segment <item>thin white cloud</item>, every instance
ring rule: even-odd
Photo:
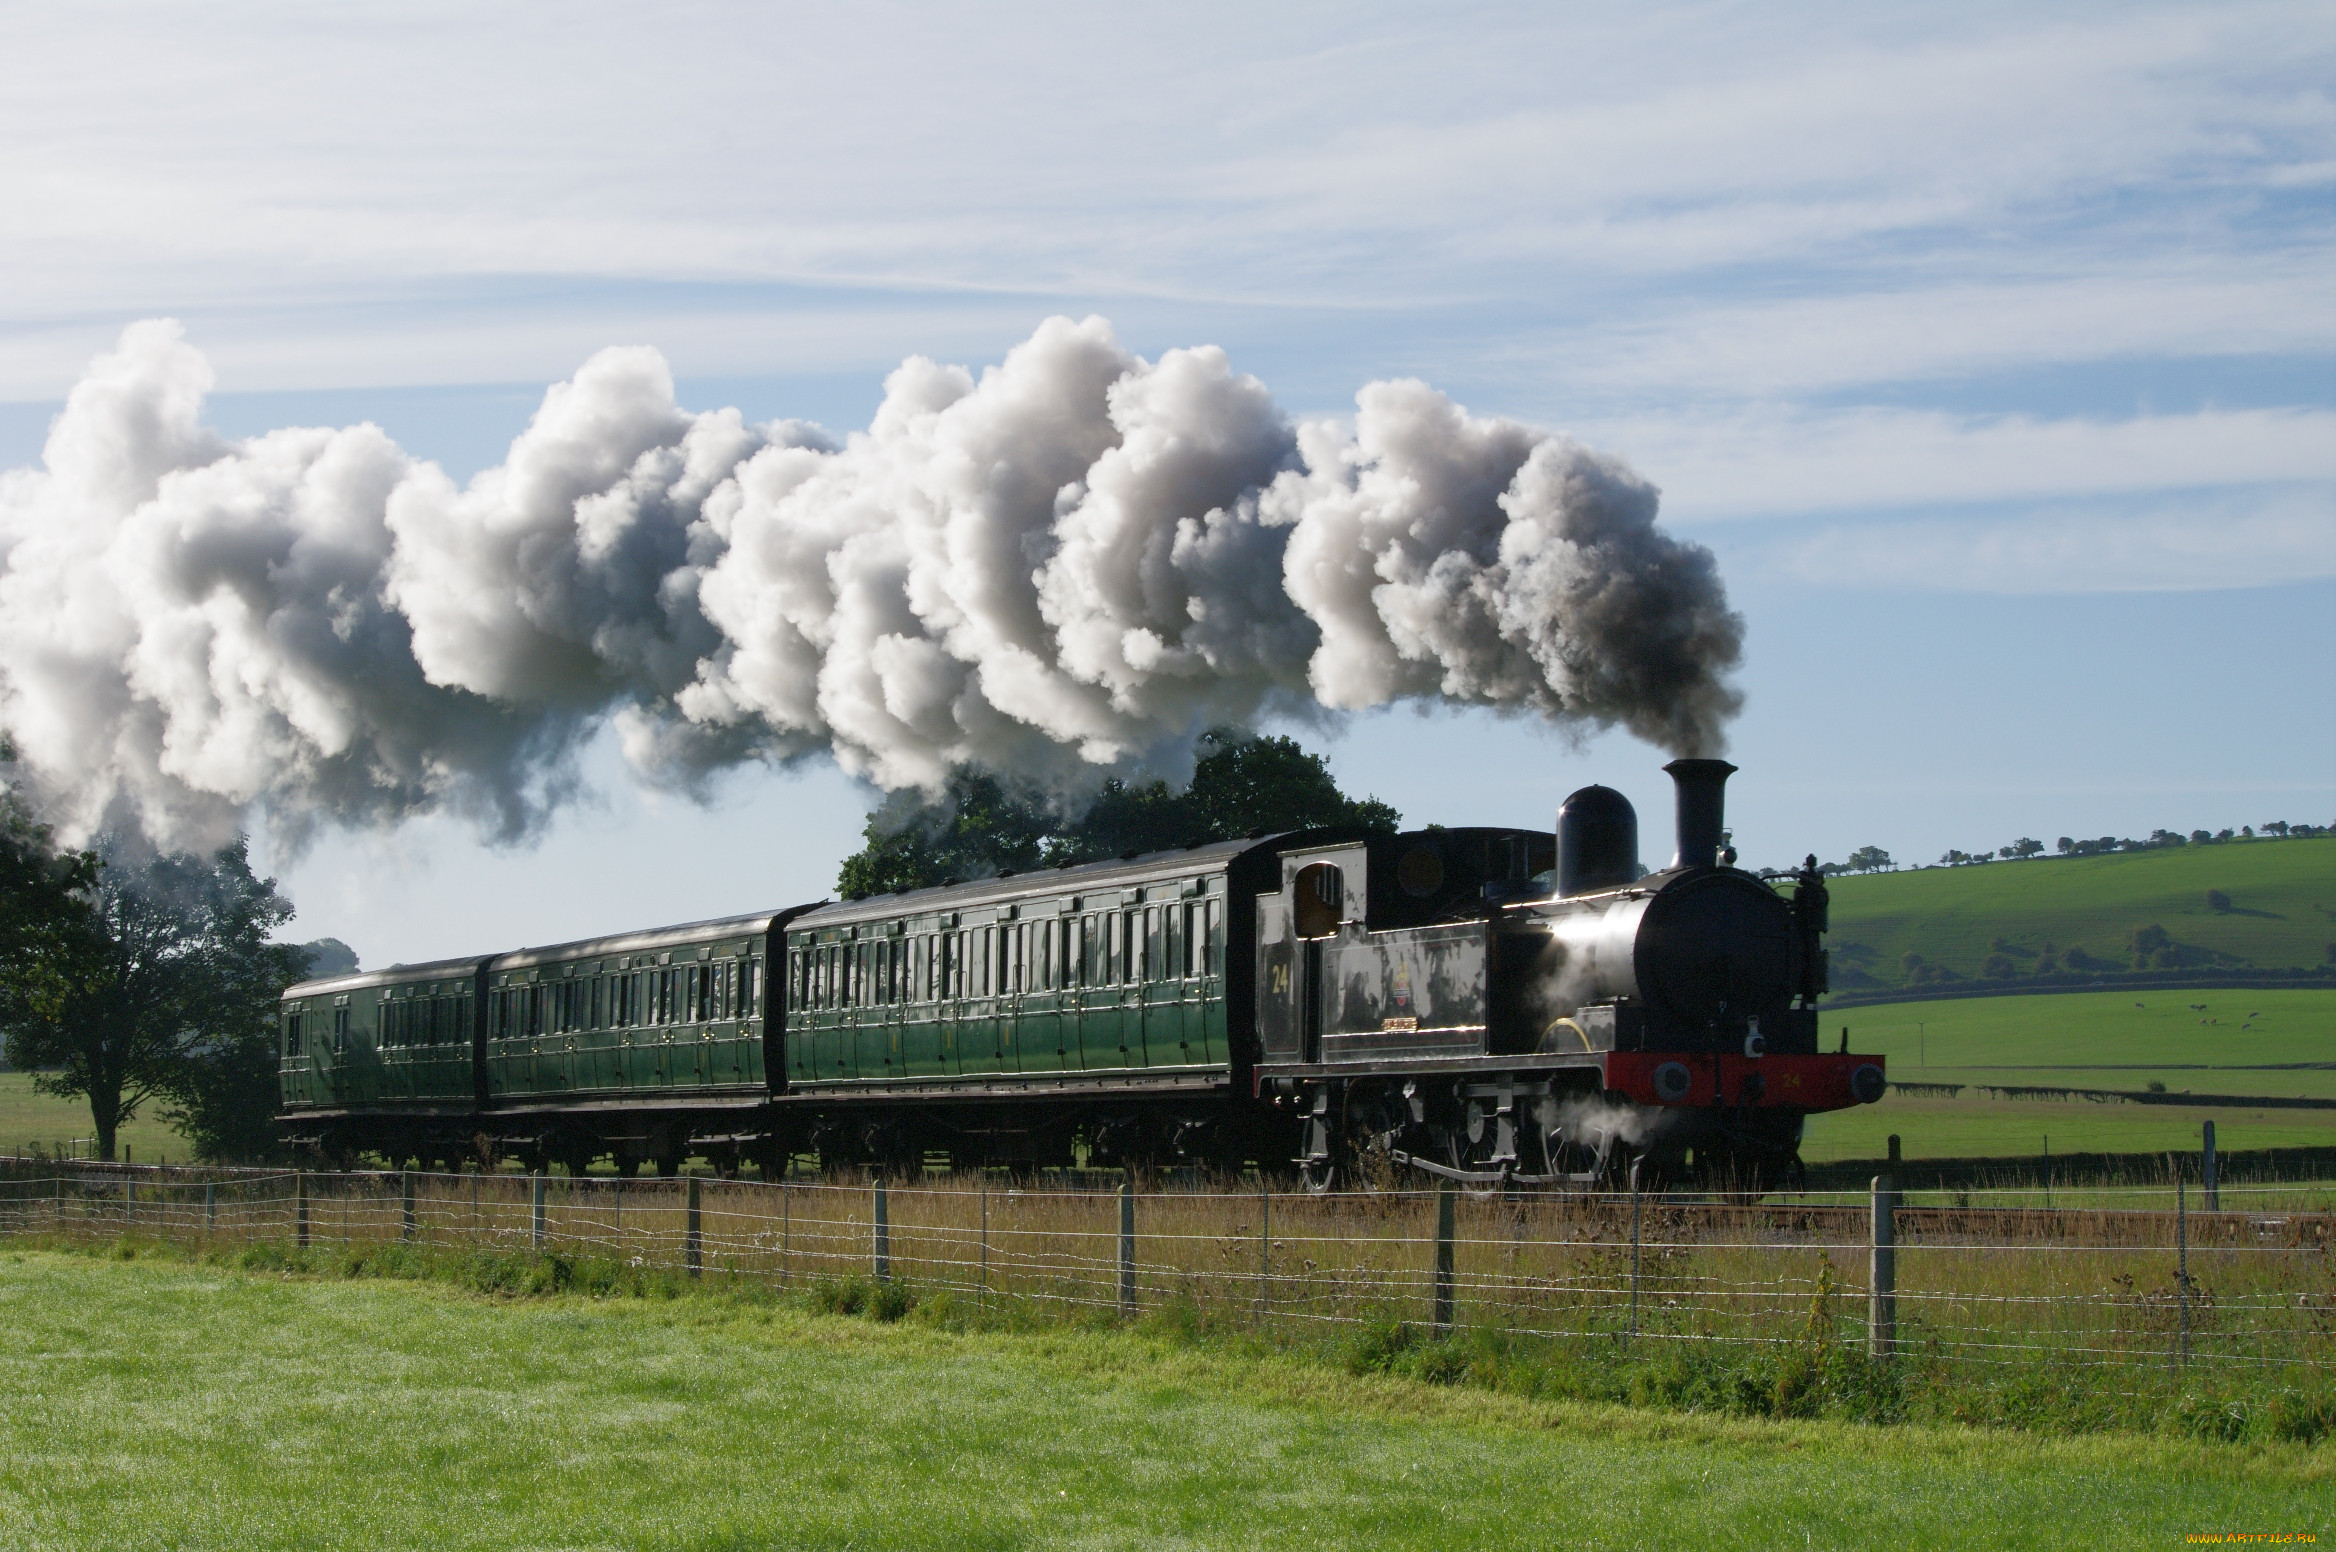
[[[1658,392],[1744,398],[1946,378],[2038,365],[2155,358],[2324,355],[2336,349],[2336,287],[2329,284],[2329,255],[2314,251],[2192,261],[2176,272],[2157,266],[2108,267],[2047,279],[1938,284],[1677,310],[1557,343],[1565,382],[1578,388],[1640,394]]]
[[[1666,514],[1675,522],[2080,498],[2231,486],[2307,483],[2325,488],[2336,476],[2336,409],[2252,409],[2100,420],[1867,409],[1822,414],[1765,408],[1742,413],[1593,421],[1578,429],[1599,443],[1617,448],[1663,488]]]
[[[1602,18],[1536,8],[1483,8],[1428,24],[1328,8],[1132,14],[751,7],[605,13],[414,6],[156,12],[134,30],[71,8],[12,17],[17,69],[0,113],[0,206],[11,213],[10,312],[20,320],[326,282],[343,288],[492,275],[804,278],[1392,300],[1511,293],[1560,269],[1604,282],[1752,262],[1873,263],[1875,246],[1916,233],[1982,266],[2047,240],[2077,211],[2115,233],[2156,219],[2132,194],[2287,183],[2329,160],[2328,42],[2308,5],[2106,8],[2039,21],[2019,11],[1817,17],[1706,7]],[[2178,230],[2193,241],[2246,216],[2191,197]]]
[[[2001,593],[2176,591],[2262,586],[2336,577],[2336,507],[2324,491],[2209,494],[2189,503],[2156,504],[2130,512],[2043,512],[2013,517],[1919,518],[1827,527],[1751,548],[1766,568],[1800,580],[1842,586]]]

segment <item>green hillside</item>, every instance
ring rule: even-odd
[[[1989,971],[1990,957],[2000,954],[2016,975],[2031,975],[2048,964],[2074,970],[2133,966],[2136,929],[2159,926],[2168,940],[2156,961],[2164,968],[2336,967],[2336,838],[2243,841],[2073,858],[2054,858],[1843,877],[1831,881],[1834,989],[1844,992],[1902,985],[1948,972],[1961,979],[2003,974],[2004,961]],[[2229,897],[2227,910],[2209,905],[2209,890]],[[1910,952],[1930,969],[1908,966]]]

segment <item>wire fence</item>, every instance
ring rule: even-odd
[[[547,1253],[638,1269],[800,1288],[859,1280],[984,1302],[1132,1314],[1169,1305],[1259,1325],[1386,1321],[1544,1337],[1658,1344],[1850,1342],[1878,1357],[1964,1364],[2215,1365],[2329,1374],[2336,1346],[2336,1184],[2224,1187],[2210,1212],[2187,1186],[2047,1192],[1812,1194],[1768,1201],[1623,1194],[1474,1196],[1449,1190],[1310,1195],[1226,1182],[1169,1190],[1088,1180],[1035,1188],[955,1175],[890,1180],[676,1178],[172,1169],[0,1160],[0,1236],[149,1237],[218,1246],[266,1243],[355,1252],[390,1244]]]

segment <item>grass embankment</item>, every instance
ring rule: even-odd
[[[2052,858],[1839,878],[1832,881],[1831,944],[1838,990],[1863,989],[1851,970],[1893,986],[1905,980],[1901,957],[1911,951],[1966,978],[1979,976],[2000,938],[2021,974],[2033,971],[2047,943],[2063,958],[2072,946],[2097,958],[2130,965],[2129,939],[2136,928],[2159,924],[2178,945],[2264,967],[2329,966],[2329,945],[2336,940],[2336,838],[2236,842],[2076,858]],[[2218,913],[2207,904],[2209,889],[2229,895],[2232,909]]]
[[[34,1088],[34,1074],[21,1071],[0,1072],[0,1152],[14,1154],[35,1146],[45,1153],[54,1153],[62,1143],[93,1138],[94,1132],[86,1100],[63,1099],[39,1093]],[[159,1162],[172,1158],[185,1162],[193,1155],[192,1145],[157,1118],[156,1107],[151,1104],[118,1131],[117,1147],[127,1147],[139,1162]]]
[[[2172,1093],[2336,1097],[2336,992],[2322,990],[2136,991],[2020,996],[1880,1005],[1828,1013],[1823,1027],[1829,1044],[1847,1026],[1853,1049],[1885,1055],[1895,1082],[1965,1085],[1954,1098],[1891,1093],[1879,1104],[1811,1117],[1802,1153],[1813,1162],[1882,1156],[1888,1134],[1899,1134],[1908,1157],[2036,1156],[2048,1135],[2052,1152],[2142,1153],[2197,1150],[2202,1120],[2215,1120],[2219,1149],[2336,1146],[2336,1110],[2155,1105],[2081,1099],[2002,1098],[1981,1092],[1983,1086],[2145,1091],[2156,1082]]]
[[[445,1287],[13,1252],[0,1263],[0,1538],[27,1547],[835,1547],[1664,1545],[2031,1546],[2168,1543],[2199,1529],[2331,1532],[2331,1446],[2117,1436],[2054,1440],[1978,1431],[1667,1415],[1433,1385],[1400,1375],[1347,1373],[1299,1354],[1194,1339],[1165,1321],[1143,1330],[978,1330],[936,1301],[893,1323],[831,1317],[769,1297],[545,1298],[501,1305]]]

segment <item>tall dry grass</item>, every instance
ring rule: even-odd
[[[528,1251],[670,1270],[696,1263],[705,1275],[787,1288],[875,1277],[1000,1305],[1108,1312],[1178,1307],[1218,1321],[1268,1325],[1430,1321],[1437,1307],[1436,1193],[1397,1190],[1323,1196],[1269,1192],[1240,1181],[1194,1181],[1136,1192],[1125,1266],[1118,1190],[934,1175],[907,1181],[542,1178],[539,1234],[536,1178],[506,1174],[193,1172],[39,1163],[0,1170],[0,1233],[285,1242],[344,1248],[395,1242]],[[2336,1357],[2336,1186],[2303,1184],[2225,1189],[2214,1213],[2162,1186],[1922,1194],[1897,1212],[1897,1332],[1901,1352],[1960,1363],[2225,1364],[2326,1375]],[[1455,1326],[1520,1335],[1675,1343],[1806,1343],[1816,1319],[1840,1342],[1864,1343],[1872,1204],[1862,1197],[1719,1198],[1462,1194],[1454,1200],[1449,1297]]]

